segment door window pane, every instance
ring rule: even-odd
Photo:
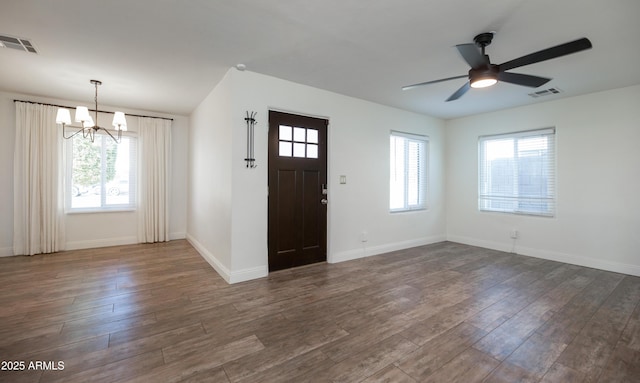
[[[314,129],[307,129],[307,142],[310,143],[318,143],[318,131]]]
[[[293,152],[294,157],[304,158],[305,156],[305,144],[301,143],[294,143]]]
[[[280,140],[291,141],[292,137],[292,128],[289,126],[280,125],[279,128],[279,138]]]
[[[312,144],[307,144],[307,153],[306,157],[309,158],[318,158],[318,145]]]
[[[295,127],[293,130],[293,140],[299,142],[306,142],[306,132],[305,134],[306,129],[304,128]]]
[[[290,142],[286,142],[280,141],[279,144],[279,155],[282,156],[287,157],[291,157],[292,155],[292,143]]]

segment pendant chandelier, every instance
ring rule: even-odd
[[[94,84],[95,88],[95,107],[94,111],[95,121],[90,114],[90,110],[84,106],[77,106],[75,114],[75,122],[81,123],[81,127],[75,127],[71,126],[71,120],[70,111],[65,108],[59,108],[57,114],[56,123],[62,125],[63,129],[63,137],[68,140],[82,132],[83,138],[89,138],[93,143],[97,131],[102,130],[108,134],[116,143],[120,143],[123,131],[127,131],[127,124],[124,112],[115,112],[112,124],[113,128],[117,133],[117,138],[108,130],[98,125],[98,86],[103,83],[98,80],[90,80],[90,83]],[[67,136],[67,126],[78,129]]]

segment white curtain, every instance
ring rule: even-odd
[[[139,166],[138,177],[139,202],[138,235],[139,242],[147,243],[169,241],[169,202],[170,178],[171,128],[171,120],[141,117],[139,121],[138,144],[138,162]]]
[[[56,122],[57,107],[16,101],[16,130],[14,160],[14,255],[30,255],[55,252],[64,249],[64,217],[63,205],[64,201],[63,184],[63,156],[62,133]]]

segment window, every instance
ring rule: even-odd
[[[318,159],[318,130],[309,128],[295,127],[280,125],[278,133],[279,137],[279,156],[284,157],[293,157]]]
[[[479,210],[554,217],[555,213],[555,128],[523,132],[500,135],[479,137],[479,175],[478,198]]]
[[[390,211],[395,212],[422,209],[426,209],[427,165],[427,154],[428,138],[423,136],[392,131],[390,137]]]
[[[68,211],[125,210],[136,208],[136,169],[137,141],[135,137],[123,135],[120,144],[115,143],[107,134],[96,134],[94,143],[80,134],[67,141],[66,206]]]

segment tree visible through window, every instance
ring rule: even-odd
[[[78,135],[68,141],[67,174],[67,209],[72,210],[95,210],[124,209],[134,208],[136,203],[136,138],[128,136],[123,136],[119,144],[115,142],[107,135],[96,134],[93,143],[88,139]]]
[[[547,216],[554,216],[555,212],[555,128],[491,136],[484,136],[479,138],[479,171],[478,204],[480,210]]]
[[[390,136],[390,212],[422,209],[426,209],[427,146],[428,140],[426,136],[421,136],[412,134],[396,132],[392,132]]]

